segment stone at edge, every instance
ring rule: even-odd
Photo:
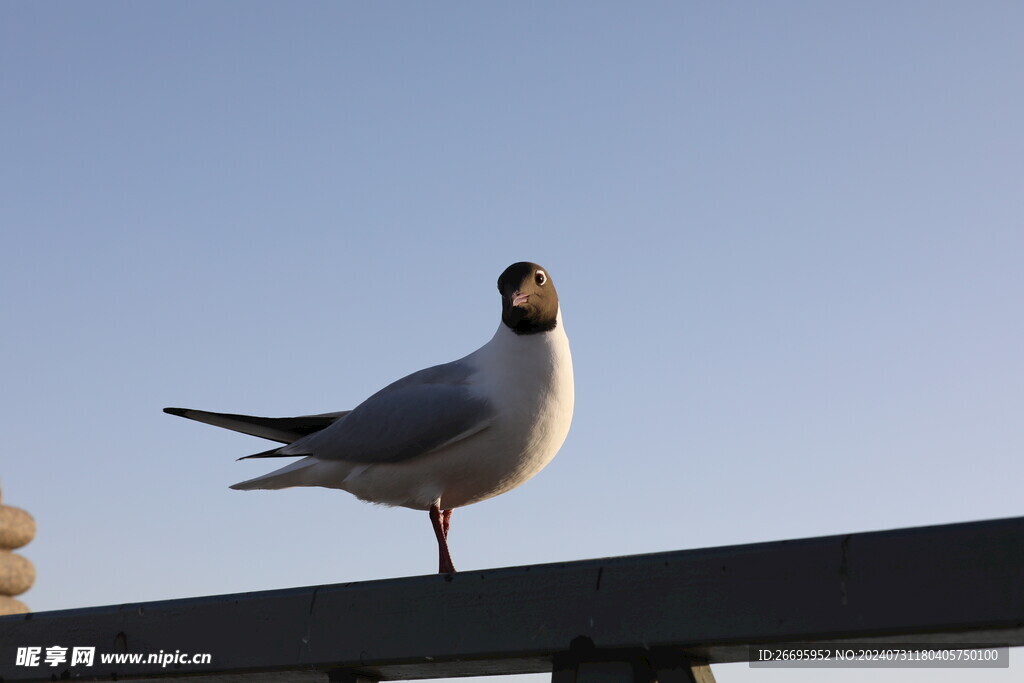
[[[25,511],[16,507],[0,505],[0,549],[14,549],[19,548],[27,544],[33,539],[36,532],[36,526],[33,517]]]
[[[0,616],[7,615],[12,615],[28,613],[30,611],[27,605],[16,599],[11,597],[0,595]]]
[[[12,596],[22,594],[31,587],[35,579],[35,569],[30,561],[21,556],[8,551],[0,551],[0,595]]]
[[[35,581],[35,569],[30,561],[8,550],[26,545],[34,537],[36,529],[34,519],[26,511],[10,506],[0,505],[0,615],[20,614],[29,612],[28,606],[12,597],[29,589]]]

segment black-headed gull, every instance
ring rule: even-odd
[[[535,263],[521,262],[509,266],[497,280],[502,300],[501,324],[491,340],[465,358],[417,371],[383,388],[350,411],[288,418],[268,418],[167,407],[165,412],[287,444],[246,458],[301,457],[298,461],[260,477],[236,484],[230,488],[245,490],[316,486],[343,489],[368,502],[428,511],[439,546],[439,572],[455,572],[446,540],[453,510],[511,490],[534,476],[553,459],[568,434],[573,411],[574,393],[572,362],[555,287],[547,271]]]

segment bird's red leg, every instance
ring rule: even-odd
[[[451,511],[442,512],[438,501],[433,504],[429,510],[429,514],[438,544],[439,550],[439,573],[455,573],[456,571],[453,565],[447,543],[446,537],[450,519]]]
[[[445,538],[447,540],[449,530],[450,526],[450,521],[453,511],[451,508],[446,510],[442,510],[442,526]]]

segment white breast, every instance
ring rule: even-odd
[[[509,488],[519,485],[537,473],[554,457],[567,435],[572,418],[574,403],[573,370],[568,340],[559,314],[556,328],[546,333],[518,335],[502,324],[492,340],[469,358],[479,369],[473,380],[473,390],[488,398],[496,408],[497,417],[491,429],[493,439],[500,439],[495,460],[515,461],[518,478]]]

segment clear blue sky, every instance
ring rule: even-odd
[[[0,473],[5,502],[27,508],[39,520],[38,538],[24,550],[40,574],[24,600],[38,610],[423,574],[435,567],[435,543],[425,514],[366,505],[337,491],[235,492],[227,486],[265,471],[265,463],[233,461],[266,442],[163,415],[166,405],[274,415],[345,409],[408,371],[462,356],[489,339],[499,321],[496,275],[514,260],[537,260],[556,278],[575,358],[577,403],[573,429],[558,458],[537,478],[508,495],[456,512],[451,539],[456,566],[472,569],[1022,515],[1024,435],[1024,130],[1024,6],[1015,2],[780,3],[12,2],[0,3],[0,407],[5,435]],[[856,680],[858,672],[751,672],[742,665],[715,668],[720,681]],[[947,680],[1021,680],[1020,670],[966,673]],[[898,670],[871,680],[919,680]]]

